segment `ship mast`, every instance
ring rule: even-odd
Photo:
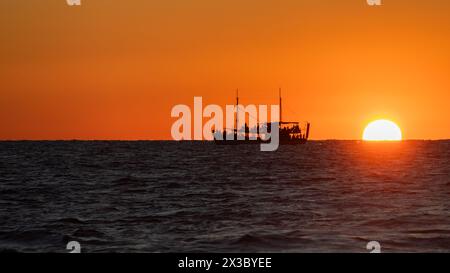
[[[238,122],[239,106],[239,91],[240,90],[236,89],[236,116],[235,120],[236,124],[235,127],[236,125],[236,136],[238,132]]]
[[[279,117],[280,125],[281,127],[282,119],[282,103],[281,92],[281,88],[279,88]]]

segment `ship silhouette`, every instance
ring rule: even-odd
[[[249,128],[246,122],[242,128],[238,128],[239,94],[237,90],[236,95],[236,116],[234,128],[223,128],[223,130],[213,130],[214,140],[216,144],[225,145],[252,144],[265,143],[269,143],[271,139],[262,138],[260,132],[272,132],[272,130],[279,130],[279,144],[297,145],[306,143],[309,137],[310,129],[310,123],[308,122],[303,123],[296,121],[283,121],[282,116],[282,105],[281,88],[279,91],[279,122],[270,122],[257,123],[256,128]]]

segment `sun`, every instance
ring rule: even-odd
[[[377,120],[368,124],[365,129],[363,135],[363,140],[368,141],[402,141],[402,134],[401,130],[398,125],[391,121],[387,120]]]

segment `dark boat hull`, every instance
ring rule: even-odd
[[[219,145],[242,145],[259,144],[270,143],[269,141],[257,140],[219,140],[215,139],[214,142]],[[295,140],[280,140],[280,145],[296,145],[305,144],[307,141],[307,139],[297,139]]]

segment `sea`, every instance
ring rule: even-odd
[[[313,252],[369,252],[366,245],[374,240],[379,244],[381,252],[450,252],[450,141],[410,141],[378,143],[355,141],[311,141],[303,145],[283,145],[275,152],[261,152],[259,145],[216,145],[212,142],[131,141],[2,141],[0,145],[0,252],[68,252],[67,243],[74,240],[80,244],[82,252],[230,252],[235,253],[258,252],[296,253]]]

